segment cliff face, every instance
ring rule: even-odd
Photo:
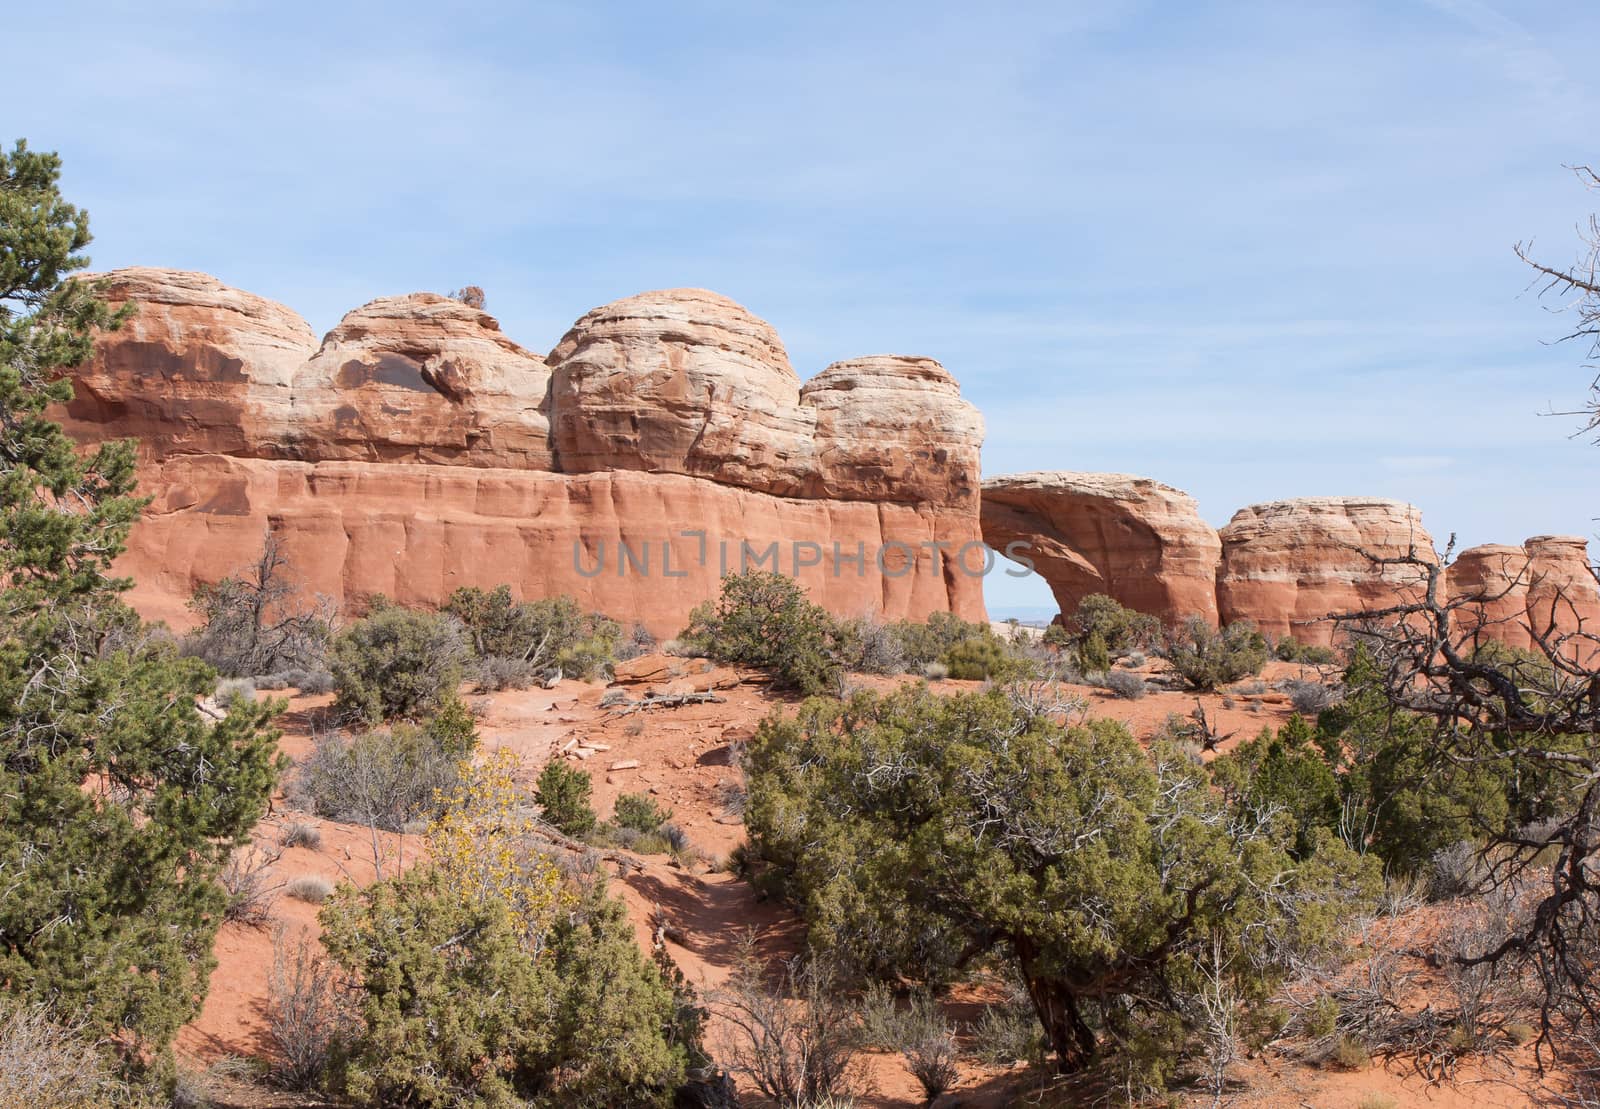
[[[111,299],[136,302],[139,312],[74,373],[75,398],[59,416],[81,440],[136,436],[144,456],[142,483],[155,500],[123,561],[146,611],[181,623],[188,594],[247,563],[269,529],[286,544],[308,589],[342,600],[381,591],[407,603],[438,604],[458,585],[507,583],[526,598],[570,592],[590,605],[671,636],[726,571],[752,567],[798,574],[817,599],[838,613],[921,618],[939,610],[983,617],[980,541],[1000,550],[1019,543],[1066,612],[1096,591],[1166,619],[1249,620],[1271,635],[1328,643],[1331,614],[1389,605],[1416,593],[1416,569],[1376,566],[1363,554],[1437,556],[1414,507],[1373,498],[1308,498],[1247,507],[1217,533],[1186,493],[1143,477],[1067,472],[979,479],[983,421],[942,365],[930,359],[889,354],[839,361],[802,383],[773,327],[729,299],[697,288],[646,292],[588,311],[545,356],[512,342],[488,313],[432,293],[380,298],[350,312],[319,342],[296,312],[202,274],[137,267],[105,275]],[[1600,600],[1582,538],[1550,536],[1463,552],[1445,576],[1449,595],[1474,599],[1459,619],[1518,647],[1539,633],[1600,628]]]
[[[721,573],[742,568],[794,570],[815,600],[842,615],[875,611],[897,619],[953,609],[975,620],[983,613],[980,579],[933,569],[930,544],[961,534],[955,519],[904,505],[780,498],[680,475],[618,471],[571,475],[494,468],[338,461],[308,463],[195,454],[150,464],[143,485],[157,495],[119,568],[138,582],[131,600],[147,615],[181,622],[184,601],[196,585],[249,563],[269,528],[280,536],[294,570],[309,590],[347,601],[378,591],[406,604],[437,604],[458,586],[509,584],[523,598],[570,593],[587,606],[645,625],[662,638],[679,632],[692,605],[717,594]],[[874,554],[887,545],[894,552],[917,552],[914,563],[892,554],[880,573]]]
[[[1326,616],[1379,608],[1421,595],[1421,575],[1415,567],[1378,565],[1370,559],[1417,555],[1432,563],[1438,559],[1417,508],[1401,502],[1376,498],[1320,497],[1273,502],[1242,508],[1220,532],[1222,555],[1217,577],[1218,611],[1226,621],[1247,619],[1271,636],[1293,635],[1299,642],[1330,643],[1335,629]]]
[[[144,456],[142,484],[156,499],[122,563],[141,583],[134,600],[151,613],[178,620],[190,591],[247,563],[268,528],[281,537],[307,589],[342,600],[381,591],[407,603],[438,604],[457,586],[508,583],[525,598],[563,592],[666,636],[678,632],[694,604],[716,594],[720,573],[749,566],[798,573],[817,599],[839,613],[921,618],[936,610],[983,617],[981,578],[957,570],[946,553],[978,542],[980,418],[943,367],[928,359],[882,356],[835,364],[803,387],[772,327],[725,297],[699,289],[644,293],[591,311],[543,358],[508,339],[488,314],[433,293],[381,298],[349,313],[319,344],[295,312],[200,274],[140,268],[107,274],[111,299],[138,303],[131,323],[101,339],[91,362],[73,374],[77,396],[62,416],[80,439],[137,436]]]
[[[1026,553],[1049,584],[1062,611],[1070,614],[1085,595],[1099,592],[1168,621],[1195,614],[1214,622],[1248,621],[1274,637],[1290,635],[1302,643],[1328,644],[1337,630],[1329,615],[1376,609],[1421,598],[1426,573],[1415,566],[1385,565],[1369,559],[1414,555],[1436,565],[1439,557],[1415,507],[1393,500],[1354,497],[1304,498],[1256,505],[1240,510],[1219,533],[1206,526],[1190,496],[1152,480],[1124,475],[1053,472],[1000,476],[984,482],[981,520],[986,541],[999,550],[1014,542],[1032,545]],[[1442,577],[1444,598],[1467,598],[1457,622],[1517,647],[1531,646],[1530,625],[1542,634],[1600,633],[1600,589],[1589,571],[1586,544],[1580,537],[1531,538],[1522,546],[1490,545],[1463,551]]]

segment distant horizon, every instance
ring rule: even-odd
[[[1189,492],[1213,527],[1247,505],[1303,495],[1373,495],[1414,503],[1438,542],[1455,531],[1462,547],[1547,534],[1594,535],[1596,449],[1560,411],[1582,403],[1591,375],[1510,248],[1520,240],[1558,266],[1579,252],[1574,227],[1597,203],[1563,167],[1591,160],[1600,89],[1587,56],[1600,13],[1551,4],[1445,0],[1285,7],[1260,0],[1176,8],[1119,0],[1019,5],[1003,13],[911,4],[740,7],[704,0],[667,7],[485,3],[457,12],[428,6],[157,2],[137,8],[69,1],[10,13],[17,83],[45,92],[13,104],[6,135],[63,155],[63,192],[93,215],[95,268],[147,265],[194,269],[291,306],[323,333],[346,311],[377,296],[479,284],[508,336],[542,350],[589,308],[647,289],[694,285],[727,295],[776,326],[802,379],[843,358],[888,351],[938,358],[986,418],[985,475],[1044,469],[1137,473]],[[1042,582],[995,576],[987,595],[995,610],[1048,603]]]

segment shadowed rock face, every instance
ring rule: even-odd
[[[138,312],[118,330],[97,343],[91,361],[73,372],[75,397],[60,418],[79,438],[137,437],[148,456],[213,452],[249,454],[281,444],[288,426],[294,377],[318,346],[309,326],[298,314],[280,304],[231,288],[205,274],[140,267],[106,274],[106,294],[114,303],[137,302]]]
[[[982,522],[986,542],[1002,552],[1012,542],[1032,546],[1024,552],[1051,586],[1062,612],[1072,613],[1085,595],[1108,594],[1123,604],[1172,622],[1194,614],[1216,622],[1216,571],[1221,549],[1216,532],[1199,517],[1196,502],[1184,492],[1149,479],[1115,474],[1048,472],[1013,475],[987,480],[983,487]]]
[[[933,360],[884,355],[836,364],[802,388],[772,327],[726,297],[693,288],[643,293],[588,312],[544,358],[509,340],[489,314],[433,293],[381,298],[350,312],[319,344],[296,313],[201,274],[138,268],[104,275],[110,298],[139,305],[133,322],[100,340],[93,361],[73,374],[77,396],[62,416],[82,440],[136,436],[143,454],[142,483],[156,499],[123,560],[146,610],[181,622],[187,594],[246,563],[270,527],[295,554],[308,588],[339,599],[379,591],[411,603],[436,604],[459,585],[507,583],[527,598],[565,591],[664,636],[678,632],[694,604],[715,594],[724,568],[798,568],[816,596],[837,612],[919,618],[939,610],[982,619],[982,582],[936,554],[980,542],[977,497],[982,421],[946,371]],[[876,552],[891,545],[882,573]]]

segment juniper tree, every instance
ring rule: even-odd
[[[50,1003],[81,1021],[86,1034],[118,1044],[130,1059],[158,1059],[180,1025],[195,1014],[205,991],[225,895],[213,877],[262,812],[276,777],[275,737],[267,728],[269,708],[240,703],[219,723],[202,716],[196,700],[213,686],[214,673],[200,661],[179,657],[169,637],[148,630],[118,596],[129,585],[110,572],[143,503],[134,495],[134,443],[115,441],[81,453],[46,411],[72,395],[61,371],[88,358],[96,330],[117,327],[127,311],[111,311],[93,283],[71,277],[87,265],[88,219],[59,193],[60,159],[18,145],[0,156],[0,982],[9,994]]]
[[[639,949],[622,902],[607,896],[603,880],[587,886],[567,879],[545,851],[527,799],[515,785],[516,758],[504,751],[469,771],[429,830],[429,863],[363,889],[342,885],[321,911],[324,944],[346,976],[361,1027],[348,1046],[347,1092],[364,1103],[485,1109],[520,1106],[667,1106],[690,1058],[699,1056],[697,1017],[680,1007],[672,984]]]
[[[1187,1033],[1184,1000],[1208,965],[1225,965],[1240,998],[1258,1001],[1295,957],[1336,940],[1338,920],[1372,891],[1377,869],[1325,832],[1302,846],[1296,823],[1279,805],[1257,806],[1215,789],[1206,768],[1171,746],[1144,752],[1119,723],[1101,720],[1070,729],[1021,711],[999,692],[940,698],[922,689],[904,689],[884,698],[863,692],[848,702],[812,700],[794,718],[769,717],[746,752],[749,792],[746,819],[753,854],[768,867],[764,876],[802,909],[814,951],[853,970],[947,981],[983,957],[999,958],[1021,977],[1062,1071],[1084,1068],[1107,1042],[1143,1051],[1170,1067]]]

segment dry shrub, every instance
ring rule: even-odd
[[[1005,696],[1013,708],[1028,722],[1042,719],[1071,726],[1081,723],[1086,717],[1090,706],[1086,699],[1063,687],[1061,683],[1052,679],[1009,682],[1004,688]]]
[[[1344,1035],[1339,1037],[1334,1046],[1330,1059],[1342,1068],[1349,1070],[1363,1070],[1371,1064],[1371,1056],[1366,1046],[1359,1040],[1351,1036]]]
[[[324,1088],[332,1065],[342,1045],[354,1031],[353,1019],[341,1004],[335,968],[302,934],[291,947],[282,927],[274,934],[274,958],[269,980],[269,1031],[280,1055],[275,1074],[279,1082],[295,1091]]]
[[[476,688],[483,692],[496,692],[511,689],[525,689],[543,680],[544,672],[532,663],[522,659],[499,656],[485,656],[477,661],[473,675]]]
[[[910,1072],[918,1081],[930,1102],[952,1087],[959,1076],[958,1061],[959,1053],[953,1028],[932,996],[925,992],[914,993],[907,1007],[901,1008],[891,987],[877,982],[870,984],[862,997],[859,1010],[862,1044],[876,1049],[896,1052],[902,1055]]]
[[[920,1084],[930,1103],[954,1086],[959,1077],[958,1059],[959,1055],[954,1030],[932,996],[920,995],[913,999],[911,1007],[906,1015],[900,1050],[910,1071]]]
[[[224,919],[254,926],[262,926],[268,921],[280,887],[270,881],[272,867],[281,857],[281,849],[264,849],[253,843],[233,852],[217,878],[229,896],[224,912]]]
[[[311,850],[319,850],[321,846],[321,831],[316,825],[305,822],[296,821],[286,824],[280,834],[279,843],[284,847],[304,847]]]
[[[1013,986],[1007,999],[1002,1003],[986,1006],[971,1030],[974,1051],[981,1061],[996,1065],[1008,1065],[1018,1062],[1038,1063],[1043,1060],[1046,1052],[1042,1030],[1035,1012],[1020,987]]]
[[[1141,676],[1128,670],[1114,670],[1107,674],[1104,680],[1105,687],[1120,698],[1134,700],[1142,698],[1147,693],[1147,685]]]
[[[321,905],[333,891],[334,883],[326,878],[318,875],[303,875],[289,881],[284,889],[287,896],[312,904]]]
[[[206,661],[224,675],[237,676],[279,675],[289,685],[287,671],[317,672],[323,668],[328,645],[338,619],[331,600],[320,596],[308,599],[301,596],[301,587],[275,536],[269,532],[254,563],[213,584],[199,586],[189,604],[200,620],[200,626],[183,640],[183,650]],[[261,688],[283,688],[274,682]]]
[[[1464,896],[1476,889],[1486,876],[1486,870],[1477,845],[1471,841],[1463,840],[1439,849],[1434,853],[1428,867],[1427,896],[1433,901],[1445,901]]]
[[[1457,903],[1445,922],[1440,950],[1444,957],[1443,970],[1457,1006],[1455,1032],[1451,1045],[1463,1054],[1493,1047],[1492,1034],[1497,1025],[1494,1017],[1505,1012],[1514,1000],[1514,983],[1510,964],[1492,961],[1477,963],[1464,962],[1498,947],[1508,936],[1507,920],[1512,919],[1515,907],[1501,903],[1497,896],[1481,902]]]
[[[432,727],[397,724],[386,730],[362,731],[352,735],[329,733],[319,736],[310,755],[302,763],[286,790],[291,804],[328,819],[399,832],[412,820],[430,818],[438,808],[438,798],[453,789],[459,780],[459,765],[468,748],[455,736]]]
[[[656,649],[658,640],[642,625],[635,622],[618,642],[613,656],[616,660],[623,661],[647,654]]]
[[[853,672],[891,675],[905,672],[907,663],[894,627],[885,623],[874,614],[841,622],[839,626],[841,659],[846,669]]]
[[[763,1094],[784,1109],[808,1109],[830,1098],[848,1097],[859,1089],[864,1078],[855,1051],[861,1044],[860,1016],[846,1000],[836,974],[817,961],[803,966],[796,959],[783,964],[776,978],[769,980],[764,962],[755,954],[753,936],[748,939],[729,984],[713,998],[713,1008],[722,1017],[724,1045],[720,1057],[731,1071],[744,1075]]]
[[[213,698],[217,705],[227,711],[235,701],[249,702],[254,700],[257,690],[256,683],[250,678],[231,678],[225,677],[219,679],[216,685]]]
[[[1292,679],[1282,683],[1281,688],[1288,696],[1295,711],[1303,716],[1314,717],[1338,703],[1339,698],[1337,692],[1321,682],[1309,680]]]
[[[78,1024],[58,1022],[46,1006],[37,1004],[9,1008],[0,1014],[0,1104],[1,1109],[88,1109],[106,1104],[104,1096],[111,1082],[103,1060]]]

